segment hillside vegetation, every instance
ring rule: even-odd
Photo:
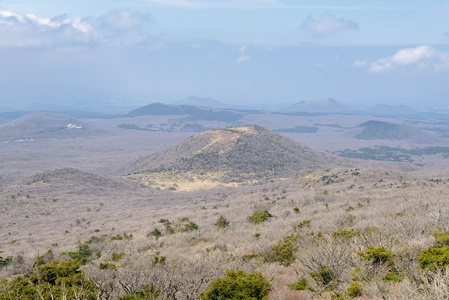
[[[192,189],[225,185],[230,185],[234,186],[245,183],[254,183],[291,177],[305,170],[328,168],[334,166],[348,164],[345,160],[304,146],[259,126],[243,126],[205,131],[163,151],[138,159],[127,166],[130,178],[147,185],[164,186],[173,190],[184,189]]]
[[[383,168],[358,167],[356,161],[345,160],[303,146],[257,125],[205,131],[167,149],[125,164],[128,176],[101,175],[74,168],[62,168],[41,172],[4,186],[0,190],[0,299],[83,299],[185,300],[192,299],[400,299],[448,299],[449,229],[448,179],[446,170],[437,170],[442,176],[431,176],[430,169],[425,172],[404,173]]]
[[[166,204],[167,210],[152,209],[148,206],[136,208],[123,206],[110,216],[112,211],[78,212],[72,217],[81,220],[75,224],[62,226],[51,236],[47,238],[47,249],[42,249],[37,259],[24,254],[32,249],[24,247],[28,243],[36,243],[38,236],[33,235],[20,237],[2,234],[4,254],[0,274],[7,280],[0,283],[0,296],[9,299],[27,299],[24,294],[39,295],[39,291],[46,295],[45,299],[64,294],[69,299],[90,299],[93,293],[101,299],[185,299],[198,299],[218,290],[225,294],[229,289],[219,283],[231,284],[234,276],[261,286],[264,295],[271,299],[319,299],[328,298],[347,299],[357,297],[368,299],[403,299],[404,293],[412,299],[444,299],[438,295],[447,295],[448,288],[446,266],[449,215],[445,199],[449,179],[419,179],[400,173],[383,170],[353,168],[311,172],[292,179],[261,185],[179,194],[162,192],[155,197],[167,197]],[[103,225],[106,219],[121,219],[113,227]],[[181,207],[177,203],[187,196],[190,200]],[[11,225],[1,224],[2,228],[12,232]],[[97,195],[91,195],[93,206]],[[40,216],[41,221],[52,218]],[[52,277],[45,276],[52,269]],[[8,220],[8,212],[2,218]],[[24,220],[34,221],[32,217]]]

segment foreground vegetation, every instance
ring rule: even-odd
[[[447,179],[420,179],[385,170],[347,169],[306,173],[295,179],[248,187],[215,191],[215,200],[194,202],[185,206],[183,210],[168,212],[163,217],[147,214],[144,223],[137,224],[142,230],[128,231],[124,221],[122,229],[95,228],[83,221],[87,237],[75,245],[62,246],[62,240],[54,240],[48,252],[35,258],[28,258],[22,251],[3,253],[0,259],[0,299],[268,299],[347,299],[360,297],[367,299],[445,299],[449,293],[449,214],[447,199]]]

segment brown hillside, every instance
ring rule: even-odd
[[[72,138],[84,136],[97,135],[103,132],[102,131],[67,114],[55,114],[39,112],[34,112],[29,114],[0,127],[0,140],[12,142],[23,141],[30,141],[40,139],[59,139]]]
[[[219,184],[236,184],[291,177],[305,170],[328,168],[346,164],[346,160],[312,149],[292,141],[285,137],[259,126],[243,126],[205,131],[187,139],[186,140],[163,151],[143,157],[127,165],[125,170],[132,178],[151,185],[160,182],[172,183],[177,185],[185,179],[191,183],[202,181],[207,186],[215,186]],[[206,184],[214,181],[216,184]]]

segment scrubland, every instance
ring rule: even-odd
[[[119,189],[91,190],[76,194],[67,189],[58,190],[50,184],[47,190],[24,183],[2,189],[1,200],[9,199],[8,210],[1,211],[1,267],[0,299],[28,299],[24,286],[28,284],[37,297],[79,299],[196,299],[215,280],[226,275],[226,269],[242,270],[248,273],[259,272],[272,285],[265,295],[270,299],[446,299],[449,292],[447,267],[449,252],[447,246],[449,238],[448,178],[432,178],[426,175],[417,176],[384,169],[362,168],[343,168],[323,171],[308,171],[289,179],[264,184],[186,192],[163,191],[123,186]],[[57,270],[55,261],[75,264],[78,281],[59,275],[65,280],[49,282],[46,271],[51,264]],[[10,196],[20,194],[24,196],[14,203]],[[41,204],[45,196],[47,200],[44,211]]]

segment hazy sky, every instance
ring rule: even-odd
[[[299,101],[319,100],[332,97],[346,104],[365,106],[377,103],[409,105],[413,107],[434,106],[449,106],[449,2],[445,0],[420,1],[408,0],[399,1],[271,0],[141,0],[119,1],[3,0],[0,4],[0,109],[21,108],[35,102],[89,108],[98,104],[143,105],[156,101],[170,103],[192,95],[199,97],[211,97],[224,103],[258,105],[274,104],[286,107]]]

